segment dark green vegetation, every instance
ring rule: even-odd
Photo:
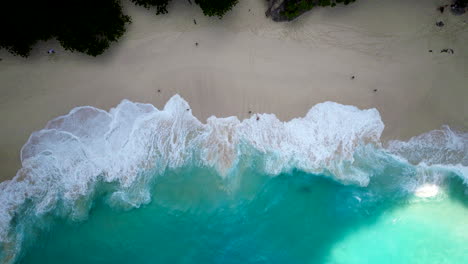
[[[137,5],[139,5],[144,7],[148,9],[152,7],[155,7],[156,9],[156,14],[164,14],[168,12],[167,10],[167,6],[168,6],[170,0],[129,0],[131,1]]]
[[[195,0],[195,3],[199,5],[205,15],[210,16],[217,16],[221,18],[223,15],[238,3],[238,0]]]
[[[33,47],[38,41],[44,41],[56,38],[66,50],[77,51],[93,56],[101,55],[112,43],[116,41],[125,33],[125,27],[130,21],[130,17],[123,14],[121,0],[69,0],[65,1],[55,0],[2,0],[0,4],[0,49],[4,48],[13,54],[28,57]],[[268,4],[266,15],[270,17],[275,21],[290,21],[311,9],[315,7],[335,6],[339,4],[348,5],[356,0],[267,0]],[[188,2],[197,4],[206,16],[216,16],[220,18],[237,4],[239,0],[188,0]],[[164,14],[168,12],[168,6],[171,0],[129,0],[135,4],[149,9],[154,7],[157,14]],[[450,7],[453,14],[464,14],[468,6],[468,0],[453,0]],[[438,8],[441,13],[447,5]]]
[[[109,47],[110,43],[118,40],[125,31],[125,25],[130,22],[130,18],[122,13],[122,8],[119,0],[69,0],[65,1],[55,0],[27,0],[23,1],[11,0],[6,0],[0,2],[0,9],[3,13],[0,17],[0,48],[4,48],[16,55],[28,56],[34,44],[41,40],[57,39],[66,50],[77,51],[93,56],[101,54]]]
[[[39,41],[44,41],[56,38],[66,50],[82,52],[92,56],[100,55],[109,47],[111,42],[117,41],[125,32],[125,27],[130,21],[130,17],[124,14],[120,0],[69,0],[65,1],[55,0],[5,0],[0,2],[0,49],[3,48],[14,54],[25,57],[29,56],[34,45]],[[205,15],[221,17],[236,4],[239,0],[195,0],[194,2],[200,6]],[[170,0],[130,0],[135,4],[146,8],[155,7],[157,15],[167,13],[167,7]]]
[[[199,5],[203,12],[207,16],[217,16],[221,18],[223,15],[238,3],[238,0],[193,0],[195,4]],[[171,0],[130,0],[138,5],[142,6],[146,8],[156,7],[156,14],[162,14],[167,13],[167,6]],[[189,3],[192,3],[192,0],[189,0]]]
[[[305,12],[315,7],[324,7],[329,6],[334,7],[338,4],[343,4],[347,5],[350,3],[355,2],[355,0],[288,0],[284,2],[284,10],[280,13],[289,19],[293,19]]]
[[[453,14],[457,15],[461,15],[465,13],[468,8],[468,0],[453,0],[453,2],[451,6],[451,10]]]

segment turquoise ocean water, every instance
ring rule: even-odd
[[[32,135],[22,151],[23,167],[12,181],[1,183],[0,228],[0,262],[5,263],[363,263],[465,263],[468,259],[468,194],[466,182],[467,150],[467,135],[451,131],[448,127],[421,135],[406,142],[395,141],[383,146],[379,141],[383,126],[377,111],[326,103],[313,107],[305,117],[287,122],[281,122],[271,115],[260,115],[241,122],[234,118],[222,119],[211,118],[206,124],[199,123],[191,114],[187,103],[176,95],[162,111],[148,105],[125,102],[109,112],[90,108],[74,109],[70,115],[49,122],[45,129]]]

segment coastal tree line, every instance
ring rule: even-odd
[[[204,14],[208,16],[217,16],[221,18],[228,11],[234,6],[238,3],[238,0],[186,0],[192,5],[192,1],[201,8]],[[156,14],[164,14],[168,12],[167,8],[171,0],[131,0],[134,4],[142,6],[148,9],[155,7],[156,9]]]
[[[81,52],[93,56],[101,55],[112,43],[116,41],[125,33],[126,25],[131,22],[131,18],[123,13],[121,0],[5,0],[0,2],[0,28],[0,48],[4,48],[13,54],[25,57],[29,56],[34,45],[39,41],[44,41],[55,38],[67,50]],[[213,16],[221,18],[238,3],[238,0],[186,0],[191,4],[199,6],[205,16]],[[157,15],[167,13],[169,4],[173,0],[129,0],[135,4],[148,9],[154,8]],[[296,5],[302,6],[304,1],[313,3],[317,0],[284,0],[283,5],[287,4],[287,11],[290,17]],[[274,5],[271,0],[262,0]]]
[[[34,45],[39,41],[44,41],[55,38],[67,50],[81,52],[93,56],[101,55],[112,43],[116,41],[125,33],[126,25],[131,22],[131,18],[123,13],[121,0],[5,0],[0,2],[0,48],[4,48],[13,54],[25,57],[29,56]],[[205,15],[223,17],[239,0],[191,0],[201,8]],[[134,4],[148,8],[156,8],[156,14],[164,14],[168,12],[167,8],[171,0],[131,0]]]
[[[44,41],[55,38],[67,50],[81,52],[93,56],[101,55],[112,43],[116,41],[125,33],[126,25],[131,22],[131,18],[123,13],[121,0],[1,0],[0,5],[0,49],[5,49],[13,54],[28,57],[34,45],[39,41]],[[335,6],[339,4],[348,4],[356,0],[257,0],[268,2],[268,8],[266,15],[277,21],[288,21],[315,7]],[[198,6],[206,16],[213,16],[221,18],[238,3],[238,0],[185,0],[192,4]],[[169,5],[172,0],[129,0],[135,4],[149,9],[154,7],[157,15],[167,13]],[[452,9],[463,10],[467,8],[468,0],[453,0]]]

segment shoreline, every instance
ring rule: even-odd
[[[54,41],[40,44],[28,59],[13,57],[4,50],[0,52],[0,121],[4,126],[0,132],[0,164],[2,168],[0,181],[11,179],[19,168],[19,151],[32,132],[43,128],[49,120],[67,113],[76,106],[89,105],[107,110],[124,99],[154,104],[159,110],[176,92],[189,102],[196,117],[204,123],[211,114],[219,117],[236,116],[241,120],[248,117],[250,113],[273,113],[282,121],[304,116],[311,107],[318,103],[329,101],[365,108],[377,108],[385,125],[382,141],[393,139],[406,139],[448,125],[455,130],[468,131],[468,109],[466,105],[468,76],[464,71],[468,55],[468,31],[464,16],[454,16],[447,12],[440,14],[436,9],[439,1],[397,1],[378,3],[367,0],[360,0],[351,5],[313,10],[290,23],[277,23],[264,16],[267,3],[242,1],[222,19],[204,17],[201,11],[185,2],[172,5],[168,15],[156,16],[153,12],[126,3],[126,12],[132,16],[133,20],[122,40],[114,45],[102,56],[96,58],[62,51]],[[59,52],[51,57],[45,53],[52,46]],[[446,48],[454,49],[454,54],[439,52]],[[434,23],[443,20],[446,26],[439,28]]]

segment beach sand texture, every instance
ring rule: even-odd
[[[30,58],[13,57],[4,50],[0,51],[0,131],[0,180],[12,178],[20,167],[19,152],[31,133],[44,127],[48,120],[67,113],[75,106],[89,105],[109,110],[123,99],[151,103],[160,109],[173,94],[179,94],[191,104],[194,115],[203,121],[211,115],[222,117],[235,115],[242,119],[256,113],[273,113],[283,120],[304,116],[313,105],[325,101],[354,105],[360,108],[378,108],[385,125],[383,139],[405,139],[445,125],[464,131],[468,131],[468,15],[454,16],[448,12],[440,13],[436,10],[438,5],[448,1],[430,0],[360,0],[348,6],[316,9],[289,23],[276,23],[265,17],[266,0],[243,0],[222,19],[204,17],[199,8],[182,1],[174,1],[167,15],[156,16],[150,11],[125,3],[126,11],[133,20],[122,40],[115,44],[103,55],[96,58],[63,51],[55,41],[38,44]],[[454,54],[439,52],[447,48],[454,49]],[[438,28],[435,23],[442,20],[446,25]],[[46,53],[52,47],[58,52],[52,55]]]

